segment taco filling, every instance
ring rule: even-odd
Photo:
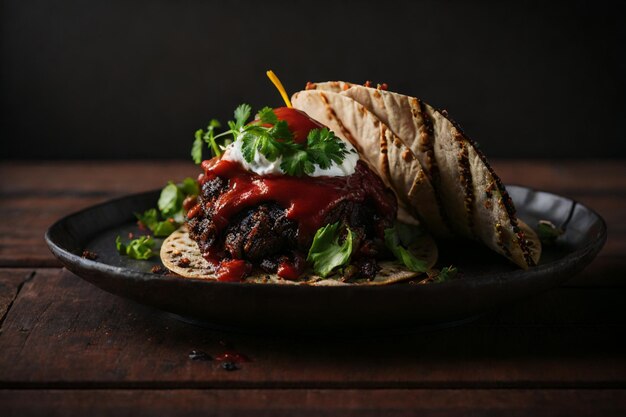
[[[260,270],[287,280],[298,280],[308,269],[323,277],[340,270],[344,281],[355,279],[373,279],[380,270],[379,259],[393,257],[385,246],[385,230],[393,228],[397,213],[397,202],[394,194],[370,168],[360,159],[354,147],[299,110],[285,107],[276,109],[263,109],[253,122],[240,128],[222,154],[201,163],[203,174],[199,176],[200,193],[197,198],[185,202],[189,235],[197,244],[202,256],[211,266],[217,279],[224,281],[240,281],[254,270]]]

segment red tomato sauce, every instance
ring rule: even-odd
[[[349,176],[329,177],[296,177],[285,175],[273,175],[261,176],[246,170],[237,162],[214,158],[203,162],[201,166],[205,173],[199,178],[200,185],[216,177],[220,177],[229,181],[228,189],[212,202],[213,214],[212,221],[218,234],[227,227],[232,217],[244,209],[268,202],[275,202],[287,210],[286,217],[298,223],[298,241],[303,246],[309,246],[317,230],[325,225],[325,218],[330,211],[343,201],[372,204],[381,217],[394,217],[398,207],[395,198],[378,177],[362,161],[358,161],[354,174]],[[250,271],[250,266],[242,260],[220,261],[218,254],[223,252],[223,248],[211,247],[203,256],[217,268],[218,281],[241,281]],[[309,130],[324,127],[303,113],[293,109],[279,108],[274,110],[279,119],[287,121],[296,141],[304,141]],[[305,263],[299,254],[293,263],[285,261],[279,265],[278,275],[286,279],[296,279],[305,270]],[[197,204],[189,208],[187,215],[190,219],[202,212],[201,207]],[[221,245],[216,238],[214,246]]]

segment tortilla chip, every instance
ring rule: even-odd
[[[171,271],[183,277],[210,280],[216,280],[215,270],[202,256],[196,242],[190,238],[186,226],[182,226],[164,241],[161,248],[160,255],[163,264]],[[259,284],[304,285],[327,286],[352,285],[384,285],[409,280],[421,274],[408,270],[397,262],[386,261],[379,263],[381,269],[375,278],[371,280],[361,279],[345,282],[340,277],[334,276],[324,278],[316,275],[310,271],[298,280],[286,280],[274,274],[257,271],[245,278],[243,282]],[[426,261],[428,268],[432,268],[436,263],[438,255],[437,247],[433,239],[428,234],[422,234],[412,246],[418,248],[415,254]],[[182,258],[187,258],[190,262],[180,263]]]

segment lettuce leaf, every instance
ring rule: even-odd
[[[338,243],[342,230],[339,223],[333,223],[325,226],[317,230],[307,257],[307,261],[312,262],[314,271],[323,277],[327,277],[336,268],[344,266],[348,264],[353,250],[353,233],[347,226],[345,238],[342,243]]]

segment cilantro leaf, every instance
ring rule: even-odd
[[[158,207],[160,211],[164,217],[169,217],[174,215],[182,205],[182,201],[184,200],[184,196],[181,190],[177,186],[177,185],[170,181],[162,190],[158,202]]]
[[[402,263],[410,270],[416,272],[425,272],[428,270],[426,260],[417,258],[413,253],[402,246],[397,228],[395,226],[392,228],[385,229],[384,233],[386,246],[394,255]]]
[[[228,121],[229,130],[216,135],[215,130],[221,127],[221,123],[215,119],[211,119],[207,127],[206,133],[203,129],[195,131],[195,139],[192,146],[191,155],[194,163],[199,164],[202,160],[202,141],[204,141],[209,147],[213,156],[221,156],[223,147],[219,145],[217,139],[229,135],[236,136],[244,126],[251,113],[251,107],[247,104],[241,104],[235,109],[234,114],[235,121]],[[223,140],[225,148],[227,143],[227,139]]]
[[[212,152],[214,156],[221,156],[222,152],[215,140],[215,133],[214,135],[215,128],[222,127],[219,121],[215,119],[212,119],[209,124],[207,128],[207,132],[203,136],[203,140],[209,145]]]
[[[146,227],[152,231],[156,225],[159,221],[159,214],[156,208],[152,208],[145,211],[143,214],[135,213],[136,218]]]
[[[151,230],[155,237],[166,237],[173,233],[179,226],[180,222],[175,221],[174,218],[170,218],[170,219],[156,223]]]
[[[280,167],[283,172],[288,173],[293,176],[301,176],[306,174],[309,175],[315,171],[315,167],[309,159],[307,152],[303,150],[298,150],[293,153],[287,158],[283,158]]]
[[[564,230],[555,226],[553,223],[547,220],[540,220],[538,223],[537,233],[539,238],[542,243],[547,244],[553,244],[559,236],[561,236],[564,232]]]
[[[157,209],[153,208],[144,212],[143,214],[135,213],[135,215],[140,222],[152,231],[153,235],[157,237],[167,237],[178,228],[180,222],[176,222],[173,217],[162,221],[159,218],[159,214]]]
[[[120,236],[118,235],[115,242],[117,251],[122,255],[126,255],[127,246],[122,242]]]
[[[178,186],[181,191],[185,196],[189,196],[198,195],[199,193],[199,186],[197,181],[191,178],[187,177],[181,182]]]
[[[146,260],[156,255],[152,250],[152,248],[154,245],[154,240],[149,236],[141,236],[140,238],[131,240],[127,247],[127,256],[134,259],[142,260]]]
[[[458,268],[455,267],[451,265],[452,266],[442,268],[439,272],[435,278],[435,282],[444,282],[451,279],[454,279],[458,273]]]
[[[340,223],[334,223],[323,227],[317,230],[307,257],[307,261],[312,262],[314,271],[324,277],[328,276],[335,268],[346,265],[349,263],[353,248],[353,233],[347,226],[345,240],[339,245],[339,238],[341,234]]]
[[[252,109],[250,105],[244,103],[240,105],[235,109],[234,114],[235,122],[231,125],[229,121],[229,125],[233,131],[237,131],[243,127],[250,116],[252,111]]]
[[[172,218],[178,223],[184,222],[184,216],[183,203],[186,197],[198,195],[199,191],[199,187],[196,181],[190,178],[185,178],[182,183],[176,184],[170,181],[161,192],[158,202],[158,207],[161,214],[164,219]]]
[[[333,132],[326,128],[321,129],[314,129],[310,131],[307,137],[307,152],[312,162],[324,169],[329,168],[333,162],[341,164],[347,152],[345,144],[343,141],[336,137]]]
[[[293,142],[293,133],[289,130],[287,122],[283,120],[280,120],[270,129],[269,133],[273,138],[288,142]]]
[[[137,239],[131,240],[128,244],[124,244],[121,240],[120,236],[117,236],[116,241],[116,248],[121,255],[127,256],[133,259],[142,260],[146,260],[156,255],[152,249],[155,243],[151,236],[142,236]]]
[[[142,213],[135,213],[136,218],[145,226],[157,237],[164,237],[168,236],[180,226],[184,221],[184,214],[183,202],[186,197],[191,196],[195,196],[199,194],[199,187],[197,181],[191,178],[185,178],[181,183],[175,184],[170,181],[162,191],[158,203],[158,208],[152,208]]]
[[[251,163],[254,159],[255,155],[257,151],[263,155],[269,161],[274,161],[281,155],[281,143],[276,140],[272,135],[271,130],[269,130],[260,126],[252,126],[244,131],[237,140],[242,140],[242,154],[247,162]]]
[[[257,119],[263,124],[269,124],[274,125],[278,123],[278,119],[272,108],[268,107],[265,107],[259,111],[257,115]]]
[[[203,137],[204,132],[201,128],[195,132],[195,139],[192,146],[191,155],[193,160],[195,164],[200,164],[202,160],[202,149],[204,144]]]
[[[220,121],[212,119],[207,127],[206,134],[203,129],[200,129],[195,132],[195,139],[192,146],[191,155],[195,164],[199,164],[202,160],[202,153],[203,143],[207,143],[211,151],[214,156],[220,156],[222,152],[219,146],[215,140],[215,135],[214,133],[215,129],[221,127]]]

